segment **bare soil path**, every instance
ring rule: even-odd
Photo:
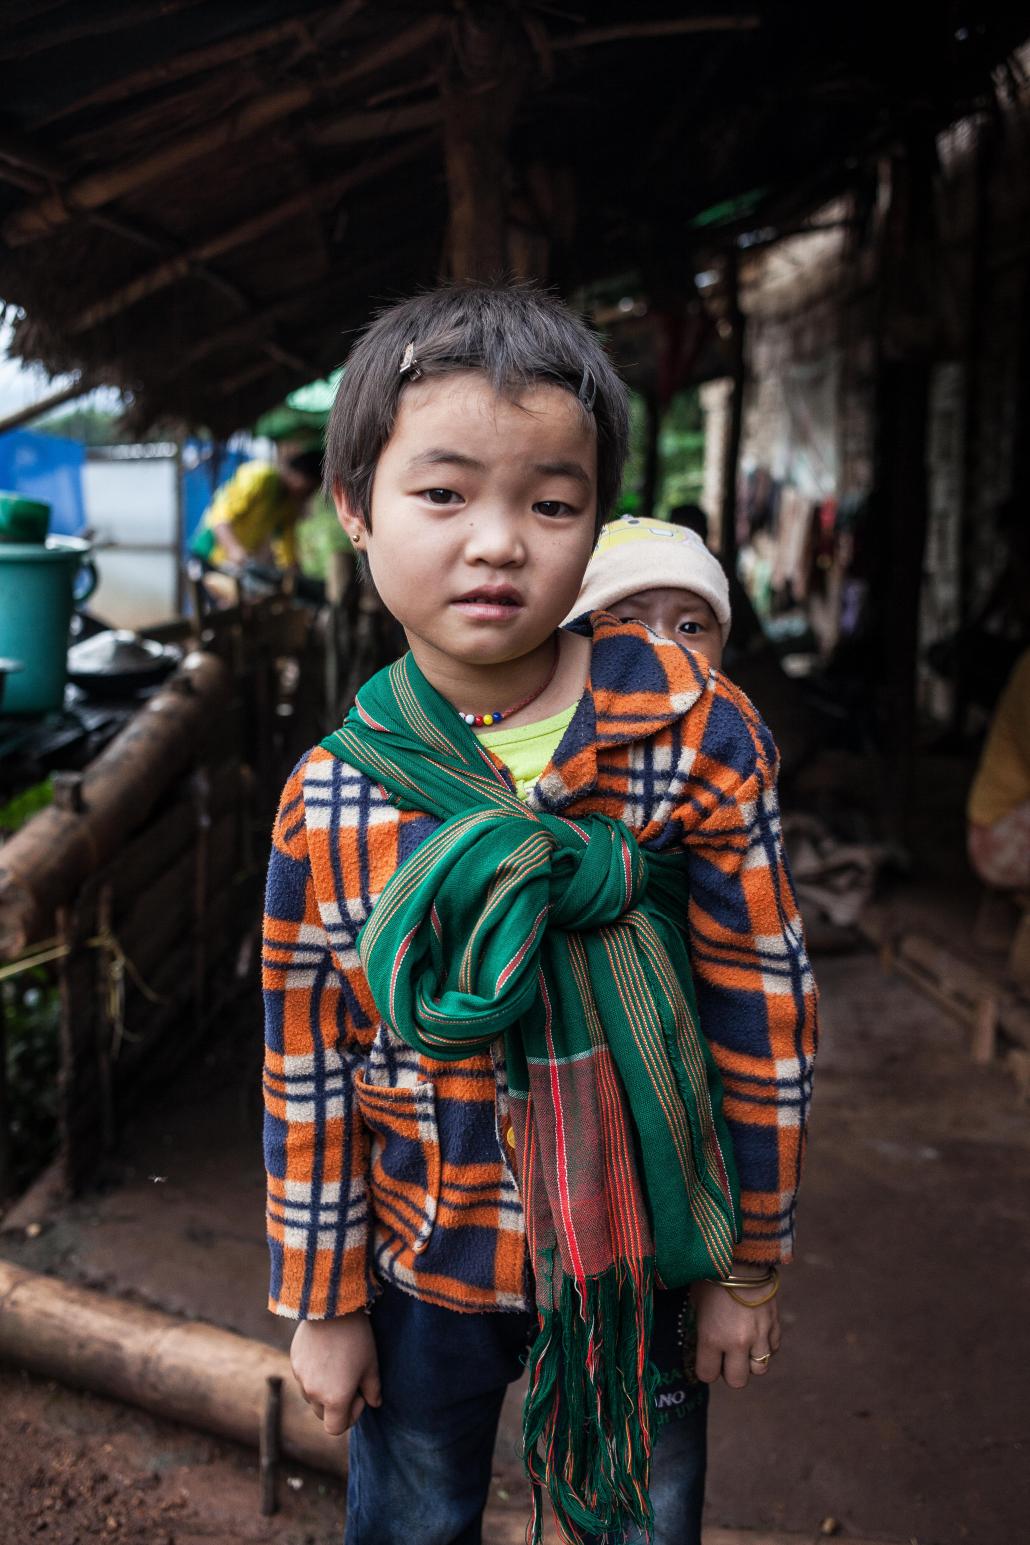
[[[960,1029],[902,981],[885,978],[871,954],[819,960],[824,1030],[796,1266],[787,1274],[782,1301],[788,1336],[772,1377],[742,1396],[719,1388],[713,1403],[708,1513],[712,1545],[815,1542],[822,1519],[838,1519],[842,1538],[905,1545],[1015,1545],[1030,1515],[1030,1419],[1025,1393],[1030,1348],[1023,1327],[1030,1280],[1030,1124],[1010,1081],[996,1068],[971,1065]],[[36,1235],[0,1235],[0,1252],[10,1259],[286,1345],[291,1328],[266,1314],[258,1104],[259,1031],[254,1018],[227,1028],[202,1061],[141,1114],[97,1190],[57,1213]],[[282,1512],[271,1521],[259,1518],[255,1456],[122,1408],[0,1371],[0,1542],[118,1540],[140,1545],[235,1545],[246,1540],[328,1545],[342,1535],[342,1498],[331,1481],[287,1467]],[[513,1405],[498,1452],[488,1545],[517,1545],[525,1516],[512,1438],[517,1413]]]

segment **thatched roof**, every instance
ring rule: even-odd
[[[20,355],[133,391],[140,420],[170,414],[227,431],[342,360],[349,335],[376,302],[437,278],[444,267],[447,200],[441,145],[441,79],[472,13],[502,16],[532,63],[510,135],[508,213],[530,255],[548,250],[549,278],[568,291],[585,284],[638,285],[654,296],[689,287],[697,253],[721,222],[704,214],[729,199],[721,228],[793,218],[840,188],[878,149],[919,124],[945,122],[989,95],[991,72],[1022,37],[1013,6],[1001,3],[915,7],[782,3],[703,8],[664,0],[471,4],[379,0],[133,0],[5,0],[0,47],[5,86],[0,113],[0,296],[27,313],[15,330]]]

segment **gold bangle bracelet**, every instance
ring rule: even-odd
[[[726,1290],[735,1301],[745,1307],[752,1308],[757,1308],[771,1301],[777,1295],[780,1285],[779,1278],[777,1277],[771,1290],[761,1298],[756,1300],[744,1298],[734,1287],[727,1287]]]
[[[720,1278],[708,1278],[704,1280],[728,1288],[735,1287],[764,1286],[778,1279],[778,1269],[771,1265],[767,1272],[764,1276],[754,1278],[739,1276],[731,1272]]]

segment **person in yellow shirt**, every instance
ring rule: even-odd
[[[322,457],[318,451],[305,451],[284,459],[278,466],[255,461],[242,464],[230,480],[219,489],[205,514],[191,548],[195,555],[214,567],[258,563],[289,571],[297,566],[296,526],[304,511],[304,505],[320,485]]]
[[[968,853],[974,870],[988,885],[1005,890],[1030,889],[1030,649],[1021,655],[995,709],[968,801]]]

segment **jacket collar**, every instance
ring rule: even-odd
[[[622,622],[605,612],[595,612],[574,621],[573,630],[592,638],[590,673],[586,691],[553,760],[537,784],[533,804],[559,811],[592,791],[597,782],[599,751],[648,739],[681,718],[698,701],[709,679],[710,668],[703,658],[675,642],[658,636],[638,621]]]

